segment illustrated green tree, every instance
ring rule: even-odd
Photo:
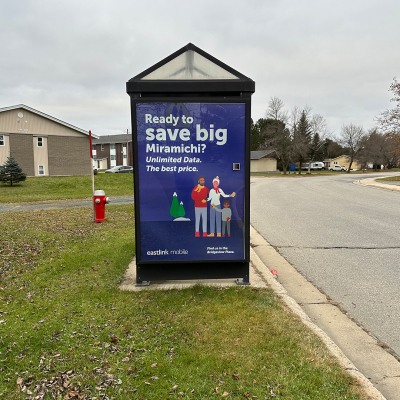
[[[181,202],[179,208],[179,213],[178,211],[179,217],[184,217],[185,215],[185,210],[183,206],[183,202]]]
[[[180,208],[176,192],[174,192],[173,197],[173,198],[170,210],[170,215],[174,218],[176,218],[180,216],[179,214]]]
[[[26,174],[24,173],[14,157],[10,154],[5,163],[0,168],[0,182],[5,183],[10,183],[10,187],[15,183],[21,182],[26,180]]]

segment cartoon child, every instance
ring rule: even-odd
[[[224,204],[224,209],[215,208],[215,212],[216,211],[222,214],[222,237],[225,237],[225,228],[227,227],[228,238],[229,236],[230,238],[230,222],[232,214],[231,210],[229,207],[230,205],[229,200],[225,200],[223,206]],[[214,204],[212,204],[213,209],[214,208]]]
[[[204,186],[205,180],[204,176],[200,176],[198,179],[198,185],[193,188],[191,197],[195,202],[195,237],[200,237],[200,219],[202,219],[202,223],[203,237],[207,237],[207,207],[206,198],[209,193],[209,189]]]
[[[211,201],[211,204],[214,205],[210,210],[210,233],[207,237],[214,237],[215,233],[215,226],[216,224],[217,237],[221,237],[221,214],[216,212],[217,208],[221,210],[220,198],[221,196],[226,197],[234,197],[236,193],[234,192],[231,194],[225,194],[223,190],[219,188],[220,180],[218,176],[213,179],[213,189],[210,189],[209,196],[206,201]]]

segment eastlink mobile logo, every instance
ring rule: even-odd
[[[157,249],[159,250],[147,251],[147,255],[160,255],[179,254],[188,254],[188,250],[185,249],[173,250],[168,251],[166,248],[165,250]]]

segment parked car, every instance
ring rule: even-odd
[[[104,172],[107,173],[133,173],[133,167],[131,166],[115,166],[110,169],[108,169]]]
[[[347,168],[339,165],[333,165],[328,168],[330,172],[331,171],[347,171]]]

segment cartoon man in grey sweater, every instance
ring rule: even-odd
[[[222,237],[225,237],[225,227],[227,227],[228,238],[229,236],[230,238],[230,222],[232,214],[231,210],[229,207],[230,205],[229,200],[225,200],[223,206],[225,207],[222,209],[220,209],[213,204],[212,203],[212,207],[216,210],[215,211],[222,213]]]

